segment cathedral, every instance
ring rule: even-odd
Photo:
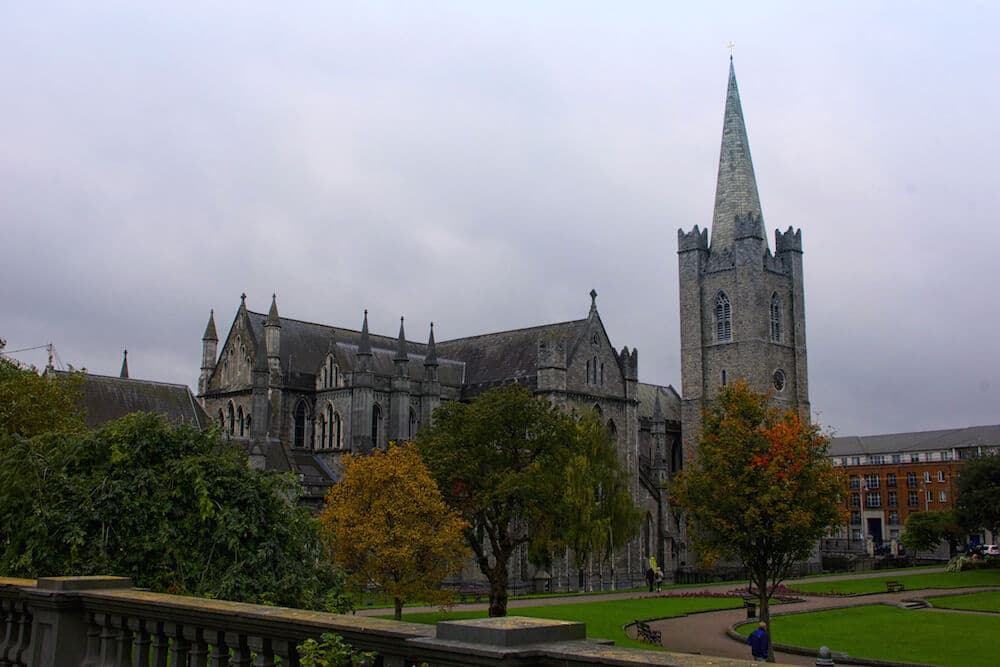
[[[425,343],[409,339],[401,317],[397,336],[370,333],[366,311],[359,330],[339,324],[323,324],[282,317],[274,295],[267,313],[250,310],[244,294],[221,347],[213,312],[205,329],[198,394],[203,407],[227,435],[246,444],[254,465],[297,474],[304,487],[306,501],[318,506],[327,488],[338,478],[341,455],[388,447],[388,442],[412,439],[420,428],[433,422],[435,409],[445,401],[468,400],[493,387],[518,382],[564,410],[595,410],[606,424],[629,476],[635,505],[646,515],[639,535],[608,564],[595,563],[591,570],[594,585],[630,586],[642,583],[648,555],[655,556],[667,575],[693,565],[684,536],[684,522],[671,508],[663,485],[682,465],[701,432],[701,415],[723,384],[742,379],[758,390],[772,390],[776,400],[809,419],[800,231],[776,232],[773,254],[767,240],[734,69],[730,65],[712,230],[678,231],[682,390],[639,382],[638,350],[614,346],[598,312],[596,291],[590,291],[589,311],[581,319],[437,342],[432,323]],[[533,571],[523,553],[512,568],[512,585],[524,588],[542,579],[555,590],[576,585],[568,554],[545,572]]]

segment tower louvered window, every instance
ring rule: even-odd
[[[730,300],[725,293],[720,291],[716,298],[716,338],[717,342],[732,341],[731,307]]]
[[[781,342],[782,338],[782,314],[781,301],[776,293],[772,295],[770,308],[771,338],[772,342]]]

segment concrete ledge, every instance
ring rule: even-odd
[[[133,587],[129,577],[99,576],[82,576],[80,577],[45,577],[37,579],[37,588],[40,590],[70,592],[72,591],[111,590],[129,589]]]
[[[437,640],[454,641],[508,647],[523,646],[531,644],[581,640],[587,636],[584,623],[513,616],[498,618],[473,619],[437,622],[436,635]]]

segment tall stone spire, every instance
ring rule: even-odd
[[[437,366],[438,362],[436,354],[436,345],[434,335],[434,326],[432,321],[430,324],[430,331],[427,346],[427,352],[425,356],[425,366]]]
[[[736,218],[751,215],[755,221],[754,235],[765,240],[760,201],[752,163],[748,139],[732,58],[730,58],[729,78],[724,118],[714,211],[711,232],[711,248],[713,252],[732,248],[737,234]]]
[[[408,361],[407,344],[404,329],[404,319],[401,315],[400,320],[400,324],[397,345],[397,351],[393,361]]]
[[[202,340],[205,341],[213,341],[218,342],[218,337],[214,317],[214,309],[210,309],[210,315]]]
[[[363,322],[358,349],[356,354],[360,356],[372,356],[372,352],[370,344],[368,321],[368,312],[365,308]]]
[[[129,375],[127,359],[127,348],[123,352],[123,359],[121,368],[120,373],[120,377],[125,379],[129,378]]]

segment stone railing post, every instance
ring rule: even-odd
[[[88,642],[113,640],[98,632],[95,638],[88,615],[84,611],[78,593],[83,591],[130,588],[132,582],[126,577],[55,577],[38,579],[35,588],[23,588],[25,600],[31,608],[33,616],[30,644],[26,663],[35,667],[59,667],[67,665],[88,665],[87,660],[95,657],[88,650]]]

